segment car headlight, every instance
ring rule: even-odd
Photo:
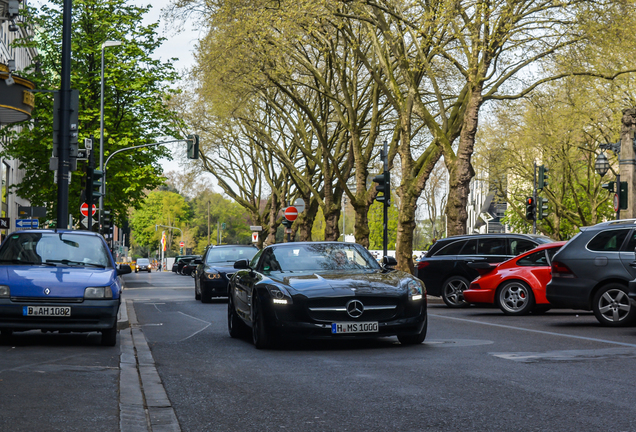
[[[110,287],[86,287],[84,297],[86,299],[112,299],[112,291]]]
[[[9,298],[10,296],[10,290],[9,286],[4,285],[0,285],[0,298]]]
[[[293,301],[291,296],[285,288],[276,286],[266,286],[272,299],[273,304],[282,305],[292,304]]]
[[[407,289],[409,297],[409,299],[414,301],[419,300],[421,300],[423,296],[424,290],[421,282],[413,280],[410,280],[407,285]]]
[[[206,272],[205,275],[206,278],[212,280],[216,279],[220,279],[221,277],[221,276],[218,272],[210,273]]]

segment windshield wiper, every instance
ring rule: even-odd
[[[105,266],[98,264],[80,261],[75,261],[66,259],[58,260],[54,260],[48,259],[50,260],[46,260],[46,263],[60,263],[66,265],[88,266],[95,267],[105,268]]]
[[[55,264],[46,262],[37,262],[27,261],[15,259],[2,259],[4,260],[0,260],[0,262],[9,262],[14,264],[35,265],[46,265],[55,266]]]

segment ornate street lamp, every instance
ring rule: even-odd
[[[595,169],[598,174],[602,177],[607,173],[610,167],[610,166],[609,162],[604,152],[601,152],[597,157],[595,163]]]

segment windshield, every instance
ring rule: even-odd
[[[110,267],[111,263],[106,249],[100,238],[96,236],[68,233],[55,233],[22,233],[9,235],[0,248],[0,264],[10,263],[15,264],[53,264],[76,265]]]
[[[148,265],[149,263],[149,259],[145,259],[141,258],[137,260],[137,264],[140,265]]]
[[[223,247],[212,247],[207,253],[205,262],[206,264],[233,263],[241,259],[246,259],[251,260],[254,255],[258,252],[258,248],[247,246]]]
[[[373,270],[380,269],[379,265],[369,252],[361,246],[356,244],[322,243],[315,244],[295,245],[284,245],[273,247],[268,254],[264,254],[262,267],[264,271],[313,271],[328,270],[332,271],[351,270]]]

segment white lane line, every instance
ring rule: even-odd
[[[553,332],[530,329],[498,324],[490,323],[474,320],[431,314],[427,314],[430,316],[465,322],[503,328],[547,335],[563,337],[597,342],[630,347],[636,347],[636,344],[625,343],[601,339],[582,336],[571,335]]]
[[[179,313],[186,316],[202,322],[207,324],[211,324],[210,322],[206,321],[190,315],[184,313],[180,311],[177,313]]]

